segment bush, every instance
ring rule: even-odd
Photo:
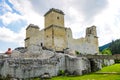
[[[120,60],[115,60],[115,63],[120,63]]]
[[[65,71],[63,70],[59,70],[58,75],[60,76],[64,76],[65,75]]]
[[[67,70],[65,70],[65,76],[68,76],[73,74]]]
[[[102,50],[102,54],[111,55],[112,55],[112,53],[110,49],[109,48],[105,48],[107,49]]]
[[[75,51],[76,55],[80,55],[80,52],[79,51]]]
[[[6,77],[1,75],[0,73],[0,80],[11,80],[11,75],[8,74]]]

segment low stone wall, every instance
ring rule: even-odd
[[[1,59],[0,62],[0,74],[3,76],[7,76],[8,74],[12,76],[11,77],[22,79],[35,77],[39,77],[43,74],[45,73],[49,73],[51,77],[52,76],[57,76],[60,70],[62,70],[66,71],[66,70],[71,74],[76,75],[80,75],[88,73],[92,72],[91,71],[91,69],[90,60],[84,57],[81,57],[71,56],[67,54],[63,54],[59,53],[56,56],[56,54],[53,56],[47,59],[43,59],[27,58],[9,58]]]
[[[39,76],[45,73],[49,73],[51,77],[52,76],[57,76],[59,70],[63,70],[65,69],[64,64],[64,60],[65,60],[63,55],[59,56],[61,55],[48,59],[32,59],[28,58],[24,59],[16,58],[18,59],[13,58],[15,59],[11,58],[5,59],[0,60],[0,74],[3,76],[7,76],[8,74],[15,78],[24,78],[37,77],[41,77]]]
[[[73,56],[69,57],[71,56],[68,57],[67,55],[65,59],[67,60],[65,60],[67,64],[66,65],[66,70],[68,70],[71,74],[75,75],[73,74],[77,75],[80,75],[85,74],[91,72],[90,62],[87,58],[83,57],[71,57]]]
[[[32,45],[31,47],[25,48],[13,50],[11,56],[6,57],[3,55],[1,56],[0,65],[0,74],[3,76],[7,76],[8,74],[12,77],[22,79],[30,78],[35,77],[39,77],[44,74],[47,73],[51,75],[49,76],[57,76],[58,74],[61,70],[65,72],[67,71],[70,75],[81,75],[92,72],[93,71],[97,71],[95,70],[101,69],[101,63],[99,59],[90,59],[84,56],[76,56],[76,54],[74,50],[67,49],[69,50],[64,51],[64,53],[59,53],[54,51],[48,50],[41,49],[43,48],[39,46]]]
[[[109,66],[115,63],[116,62],[112,59],[106,59],[102,60],[103,67],[104,66]]]

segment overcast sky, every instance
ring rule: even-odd
[[[119,39],[120,37],[120,0],[0,0],[0,52],[5,52],[9,47],[13,49],[17,47],[24,46],[25,32],[26,27],[31,23],[37,25],[42,29],[44,28],[44,14],[51,8],[56,8],[62,10],[65,14],[65,27],[70,27],[72,30],[74,38],[78,38],[86,36],[85,35],[85,31],[86,27],[91,27],[89,26],[95,25],[97,28],[97,34],[99,38],[99,46],[103,45],[112,41],[112,40]]]

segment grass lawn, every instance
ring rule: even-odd
[[[113,75],[107,74],[91,74],[82,76],[72,77],[55,77],[50,80],[120,80],[120,75],[115,75],[111,74]]]
[[[102,68],[100,71],[97,72],[119,72],[120,74],[120,64],[115,64],[113,65]]]
[[[120,80],[120,75],[118,74],[100,74],[92,73],[90,74],[89,74],[81,76],[70,77],[64,76],[53,77],[51,80]],[[101,70],[97,72],[119,72],[120,74],[120,64],[116,64],[106,67],[105,67]]]

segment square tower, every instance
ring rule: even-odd
[[[63,49],[65,49],[67,47],[66,44],[67,43],[66,40],[67,42],[66,37],[66,28],[64,26],[64,13],[60,10],[52,8],[53,9],[51,9],[44,15],[45,19],[45,23],[44,36],[44,46],[49,49],[52,49],[56,51],[63,51]]]
[[[31,24],[26,28],[26,33],[25,46],[26,47],[30,46],[31,44],[35,44],[36,43],[36,39],[39,32],[39,27],[37,25]],[[33,39],[33,37],[34,37],[34,38]]]
[[[45,20],[45,28],[46,28],[52,25],[56,25],[59,26],[64,27],[64,14],[61,10],[52,8],[53,9],[51,9],[44,15],[45,19],[44,22]]]

